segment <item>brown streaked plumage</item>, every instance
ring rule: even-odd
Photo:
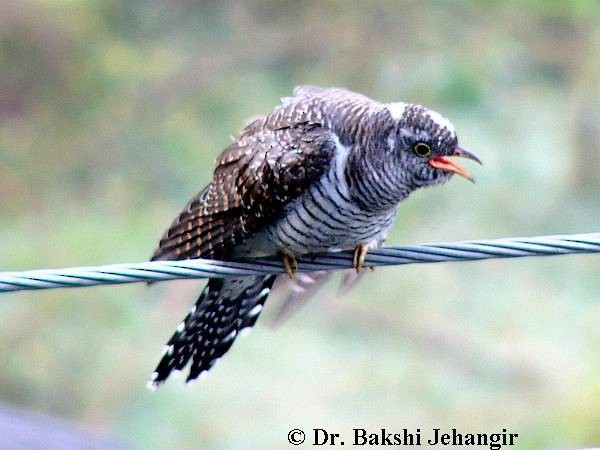
[[[323,128],[320,120],[321,114],[315,111],[313,102],[298,102],[288,101],[272,113],[249,124],[240,136],[217,159],[212,182],[189,202],[187,206],[163,236],[151,260],[198,258],[226,258],[232,256],[235,246],[264,226],[266,221],[276,215],[284,205],[301,194],[322,175],[329,165],[335,145],[330,131]]]

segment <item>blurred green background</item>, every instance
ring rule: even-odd
[[[384,101],[419,102],[440,111],[455,123],[462,144],[482,157],[485,167],[471,167],[479,182],[473,186],[458,178],[442,188],[419,192],[403,205],[389,244],[430,241],[599,231],[600,203],[600,1],[308,1],[222,1],[0,0],[0,270],[141,261],[148,257],[171,219],[209,179],[214,159],[250,116],[267,112],[298,83],[344,86]],[[322,427],[349,434],[353,427],[458,428],[470,433],[503,429],[519,433],[517,449],[571,448],[600,443],[600,280],[598,255],[399,267],[368,272],[360,286],[346,298],[336,299],[336,282],[275,331],[272,318],[281,303],[273,297],[250,337],[240,340],[207,378],[189,388],[176,378],[153,394],[144,388],[165,343],[202,288],[202,282],[168,282],[148,288],[138,285],[16,293],[0,297],[0,401],[69,420],[148,449],[287,449],[286,436],[290,428]]]

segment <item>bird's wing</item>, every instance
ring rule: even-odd
[[[300,195],[327,170],[335,149],[335,143],[332,133],[323,126],[320,110],[316,106],[317,99],[306,96],[287,98],[270,114],[249,124],[236,141],[227,148],[218,158],[211,183],[191,200],[165,233],[151,259],[228,258],[235,247],[275,219],[285,204]]]
[[[272,291],[287,287],[288,291],[271,318],[272,327],[278,327],[291,318],[298,310],[309,302],[330,278],[334,273],[330,271],[315,271],[317,272],[299,273],[296,280],[291,280],[285,275],[277,277],[275,284]],[[344,275],[338,289],[336,294],[334,294],[332,299],[339,299],[347,295],[360,280],[367,271],[363,269],[359,274],[353,269],[344,270]]]
[[[295,280],[292,280],[288,277],[284,275],[278,276],[272,290],[273,292],[282,288],[287,290],[285,296],[279,301],[278,306],[271,318],[271,323],[273,327],[278,327],[292,317],[301,307],[306,305],[309,301],[329,279],[335,273],[331,271],[315,271],[317,272],[298,273]]]

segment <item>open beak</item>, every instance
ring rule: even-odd
[[[439,169],[449,172],[455,173],[463,177],[472,182],[476,182],[475,181],[468,171],[445,156],[438,156],[429,160],[429,164],[433,167]],[[480,164],[483,164],[478,157],[472,153],[458,146],[452,156],[463,157],[474,161]]]

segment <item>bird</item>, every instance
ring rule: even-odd
[[[396,217],[400,205],[411,193],[421,188],[443,184],[456,174],[473,181],[469,172],[450,158],[456,156],[482,163],[477,156],[460,146],[453,124],[438,112],[418,104],[401,102],[383,103],[344,88],[325,88],[309,85],[300,85],[268,114],[254,118],[217,158],[212,178],[208,185],[192,198],[163,235],[151,260],[179,260],[195,258],[226,259],[279,255],[289,277],[294,279],[298,255],[354,249],[354,267],[358,272],[363,267],[368,251],[383,245]],[[238,335],[244,334],[255,324],[276,279],[276,274],[209,279],[196,302],[165,346],[163,355],[147,385],[153,390],[166,381],[171,373],[188,369],[186,382],[192,382],[212,368],[230,348]]]

